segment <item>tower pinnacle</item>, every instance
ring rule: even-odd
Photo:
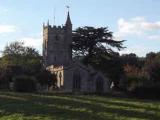
[[[71,19],[70,19],[69,6],[66,6],[68,10],[67,18],[66,23],[66,25],[72,25]]]

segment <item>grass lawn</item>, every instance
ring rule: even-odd
[[[44,95],[36,94],[17,93],[5,92],[0,92],[0,120],[160,120],[160,102],[151,101],[147,101],[132,99],[109,97],[82,95],[66,95],[58,94],[60,95],[52,94],[42,94]]]

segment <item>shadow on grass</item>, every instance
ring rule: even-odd
[[[48,116],[52,119],[65,120],[72,120],[70,119],[79,120],[118,120],[122,117],[123,118],[129,119],[133,118],[151,120],[159,120],[160,118],[160,117],[157,111],[153,112],[141,111],[137,111],[130,109],[123,109],[120,107],[115,107],[117,106],[121,106],[133,108],[141,108],[136,105],[134,105],[127,103],[119,103],[115,102],[107,101],[107,98],[103,100],[96,99],[96,96],[94,97],[95,99],[93,99],[88,96],[84,96],[64,95],[50,95],[30,94],[10,93],[0,93],[0,112],[0,116],[3,116],[15,114],[22,114],[25,116]]]
[[[106,99],[105,100],[97,99],[90,97],[76,96],[77,99],[82,99],[88,101],[90,101],[94,103],[101,103],[103,104],[116,106],[129,108],[138,109],[143,109],[147,111],[152,111],[159,112],[160,114],[160,107],[155,104],[159,104],[160,106],[160,103],[156,101],[157,102],[153,101],[152,102],[150,101],[145,101],[147,100],[144,101],[136,99],[131,99],[133,100],[126,98],[116,98],[106,97]],[[101,96],[98,97],[101,98]],[[114,98],[115,100],[115,101],[113,100]],[[154,107],[153,105],[154,103]]]

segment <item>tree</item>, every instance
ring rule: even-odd
[[[155,62],[151,64],[149,68],[149,71],[150,79],[153,80],[154,83],[157,84],[155,83],[160,83],[160,62]]]
[[[107,75],[114,83],[115,88],[119,88],[119,83],[120,79],[124,76],[124,71],[122,62],[119,56],[118,55],[114,57],[111,58],[113,59],[106,60],[100,64],[102,65],[100,66],[104,66],[105,67],[101,67],[105,69],[102,71],[106,71]]]
[[[113,50],[116,50],[114,49],[120,50],[124,48],[122,45],[123,45],[124,40],[118,41],[115,40],[113,36],[113,33],[108,30],[108,28],[104,27],[97,28],[91,27],[85,26],[87,27],[81,27],[76,29],[73,33],[73,41],[72,45],[73,51],[73,56],[76,57],[78,56],[83,57],[83,61],[85,64],[89,64],[105,73],[108,76],[113,80],[116,84],[117,85],[121,75],[122,75],[123,71],[122,64],[121,66],[121,61],[119,58],[119,54]]]
[[[3,53],[2,52],[3,56],[4,56],[11,55],[9,56],[18,55],[22,55],[25,51],[25,47],[23,46],[24,44],[25,43],[21,42],[16,41],[11,43],[10,44],[5,46]]]
[[[144,66],[144,58],[141,58],[136,55],[137,54],[131,53],[129,54],[123,54],[121,57],[122,61],[124,66],[128,65],[136,67],[141,68]]]
[[[13,42],[8,45],[6,45],[2,53],[2,56],[0,60],[0,70],[1,68],[0,74],[0,78],[1,80],[5,78],[5,81],[9,81],[11,82],[13,78],[20,75],[24,75],[33,76],[37,74],[40,70],[42,66],[41,63],[41,58],[38,52],[35,48],[29,47],[24,46],[24,44],[25,43],[16,41],[17,42]]]
[[[55,88],[55,83],[57,82],[56,75],[51,73],[51,72],[44,69],[40,69],[42,70],[38,73],[37,73],[36,77],[39,83],[43,86],[44,85],[48,85],[50,88],[50,86],[54,86]]]
[[[150,54],[149,52],[146,56],[145,70],[146,69],[149,76],[150,80],[152,80],[155,84],[160,83],[160,53],[156,53],[151,52]]]
[[[35,48],[29,47],[24,46],[24,43],[22,42],[15,41],[17,42],[13,42],[6,46],[5,47],[3,52],[2,53],[1,63],[0,66],[4,68],[10,66],[20,66],[26,69],[31,69],[27,71],[31,71],[29,72],[36,70],[32,67],[39,69],[41,66],[41,61],[40,56],[38,52]]]
[[[110,55],[114,53],[113,48],[118,48],[116,49],[120,50],[124,48],[122,45],[124,41],[125,40],[119,41],[114,40],[113,33],[108,30],[108,28],[104,27],[99,28],[89,27],[85,26],[87,27],[80,27],[76,29],[73,33],[73,45],[72,43],[73,51],[73,55],[76,56],[86,56],[90,57],[102,55]]]

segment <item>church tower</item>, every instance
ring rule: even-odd
[[[71,46],[72,42],[72,25],[69,12],[68,13],[66,22],[64,26],[51,26],[48,21],[47,25],[44,24],[43,27],[43,59],[45,67],[47,67],[51,65],[56,66],[65,66],[69,65],[72,61],[72,50]]]

